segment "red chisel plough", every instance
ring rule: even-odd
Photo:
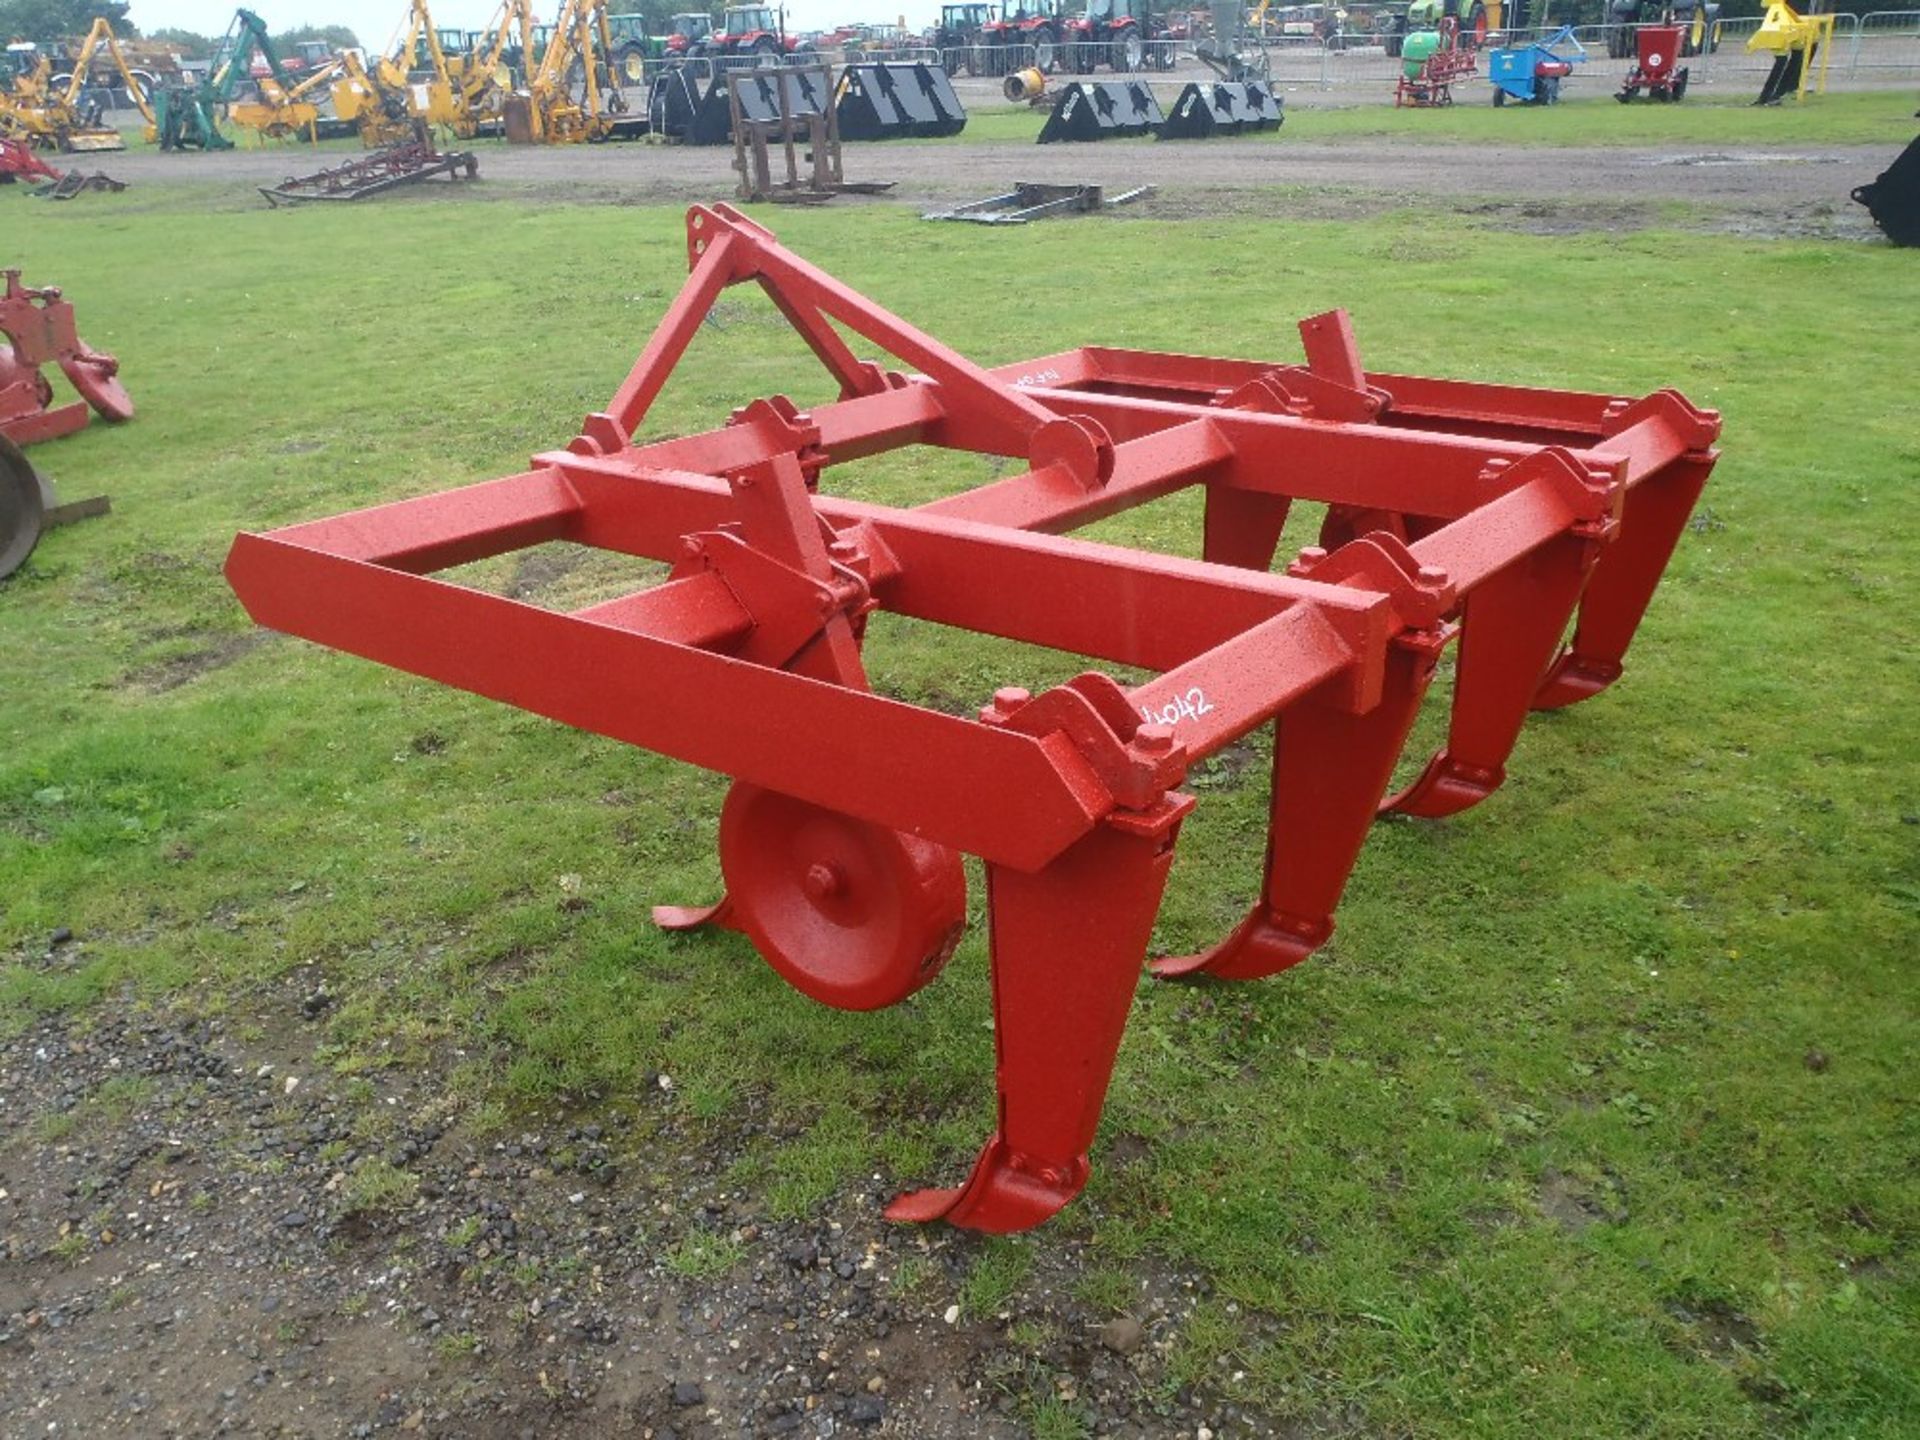
[[[1153,963],[1155,973],[1253,980],[1299,963],[1321,944],[1375,813],[1449,815],[1492,794],[1528,711],[1583,701],[1610,684],[1714,461],[1719,421],[1669,390],[1631,399],[1365,373],[1342,311],[1303,321],[1303,366],[1085,348],[987,371],[782,248],[768,231],[725,205],[689,212],[690,279],[610,404],[569,444],[509,478],[236,540],[227,575],[256,621],[736,777],[719,822],[725,899],[705,909],[656,911],[660,923],[738,928],[796,989],[832,1005],[864,1010],[898,1002],[931,980],[954,950],[965,918],[961,851],[984,859],[988,885],[1000,1122],[963,1187],[903,1195],[887,1213],[1002,1232],[1038,1224],[1077,1195],[1183,817],[1195,802],[1179,789],[1188,766],[1265,723],[1276,724],[1265,889],[1243,923],[1210,951]],[[840,384],[842,399],[803,413],[782,397],[753,401],[716,431],[640,445],[630,439],[723,288],[752,280],[764,289]],[[862,664],[866,617],[877,608],[1150,670],[1157,677],[1131,689],[1096,671],[1038,695],[1002,688],[972,721],[872,694]],[[672,562],[666,581],[623,598],[564,614],[434,579],[432,572],[556,539]],[[831,496],[831,467],[916,443],[1022,458],[1025,472],[909,510]],[[1192,485],[1205,489],[1203,561],[1077,540],[1062,533]],[[1439,654],[1461,644],[1448,740],[1410,789],[1385,793]],[[1292,500],[1328,504],[1321,540],[1278,575],[1269,569]],[[856,358],[834,322],[915,368],[908,376]]]

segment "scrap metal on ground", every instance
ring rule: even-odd
[[[477,179],[477,157],[470,151],[437,152],[430,138],[422,137],[302,176],[288,178],[277,185],[260,187],[260,193],[273,206],[310,201],[354,201],[442,175],[454,181]]]
[[[90,408],[109,422],[130,419],[135,408],[118,378],[118,361],[111,355],[92,349],[78,336],[73,308],[56,287],[32,288],[21,285],[19,270],[0,271],[0,383],[0,579],[12,573],[25,561],[45,529],[107,512],[110,502],[103,496],[63,505],[52,486],[26,459],[21,447],[73,433],[86,425]],[[81,399],[56,405],[53,386],[41,367],[57,365]]]
[[[1715,461],[1719,419],[1667,389],[1631,398],[1366,372],[1344,311],[1303,320],[1304,365],[1084,347],[986,370],[805,261],[732,206],[689,211],[689,279],[607,406],[523,473],[235,540],[226,574],[256,622],[736,777],[718,822],[723,899],[655,913],[663,925],[741,930],[778,973],[813,999],[857,1011],[895,1004],[931,981],[954,953],[967,919],[962,852],[985,862],[999,1123],[964,1186],[905,1194],[887,1214],[1002,1232],[1038,1225],[1078,1194],[1183,819],[1196,802],[1180,788],[1190,766],[1264,725],[1274,724],[1272,805],[1262,893],[1241,925],[1210,950],[1154,961],[1155,974],[1251,980],[1298,964],[1329,939],[1343,889],[1377,812],[1444,817],[1495,793],[1529,710],[1584,702],[1610,686]],[[804,411],[780,395],[751,401],[709,432],[637,443],[634,437],[722,291],[758,284],[833,377],[842,398]],[[1037,694],[1007,684],[971,719],[873,692],[862,650],[877,608],[1150,673],[1127,685],[1096,669]],[[436,571],[558,540],[668,562],[664,582],[575,611],[552,610],[436,577]],[[917,445],[1016,458],[1028,468],[912,509],[835,496],[833,467]],[[1065,532],[1194,487],[1205,497],[1200,560],[1088,541]],[[1387,792],[1441,653],[1459,643],[1447,740],[1410,788]],[[1271,572],[1293,500],[1327,504],[1317,543]],[[852,335],[913,371],[856,357]]]
[[[922,220],[966,222],[993,225],[1013,225],[1062,215],[1092,213],[1122,205],[1152,195],[1155,186],[1142,186],[1108,197],[1100,185],[1086,184],[1071,185],[1019,182],[1010,192],[967,203],[950,209],[923,214]]]

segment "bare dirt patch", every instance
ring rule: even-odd
[[[1150,1266],[1125,1323],[1074,1298],[1086,1261],[1069,1235],[1033,1249],[1018,1304],[962,1313],[967,1276],[989,1248],[978,1235],[885,1225],[877,1215],[898,1177],[878,1177],[800,1221],[768,1214],[761,1189],[728,1180],[755,1140],[750,1104],[721,1127],[689,1121],[662,1088],[586,1114],[551,1115],[505,1133],[475,1134],[453,1118],[443,1056],[427,1066],[343,1081],[320,1063],[332,1001],[310,968],[256,995],[243,1022],[155,1015],[130,1002],[106,1001],[78,1021],[52,1018],[0,1042],[0,1363],[0,1434],[349,1436],[858,1435],[1015,1437],[1026,1433],[1030,1404],[1069,1393],[1105,1435],[1274,1435],[1278,1424],[1168,1379],[1168,1356],[1207,1282]]]

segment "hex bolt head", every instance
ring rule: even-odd
[[[1175,744],[1175,733],[1171,726],[1151,723],[1141,725],[1135,733],[1134,745],[1145,753],[1153,755],[1163,755],[1171,752]]]

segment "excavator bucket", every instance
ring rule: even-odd
[[[963,1183],[902,1194],[887,1214],[1001,1232],[1040,1224],[1087,1185],[1094,1138],[1185,816],[1189,767],[1262,727],[1274,727],[1270,829],[1258,898],[1219,944],[1152,962],[1164,977],[1252,980],[1298,964],[1329,938],[1346,880],[1382,805],[1432,817],[1491,800],[1530,710],[1587,701],[1619,678],[1625,655],[1715,460],[1719,420],[1668,389],[1633,398],[1369,372],[1344,311],[1301,320],[1302,360],[1246,361],[1087,346],[987,370],[820,271],[731,206],[688,212],[689,278],[613,397],[567,442],[506,477],[235,539],[226,570],[256,622],[734,777],[718,826],[724,893],[655,912],[664,926],[736,932],[797,990],[854,1012],[896,1003],[934,980],[955,953],[966,918],[964,854],[984,863],[998,1120]],[[750,400],[705,433],[636,440],[660,392],[724,289],[759,285],[836,382],[840,398],[804,411],[780,395]],[[869,616],[877,609],[1092,658],[1094,668],[1049,689],[1003,684],[966,717],[878,694],[868,680]],[[468,588],[442,571],[556,539],[666,562],[660,583],[571,611]],[[909,509],[837,494],[835,467],[919,445],[1014,458],[1024,469]],[[1070,532],[1187,489],[1203,496],[1199,559],[1124,548]],[[1442,653],[1460,647],[1446,740],[1409,791],[1388,791]],[[1319,538],[1276,573],[1275,556],[1295,498],[1327,507]],[[711,945],[713,964],[741,955],[735,939]]]

